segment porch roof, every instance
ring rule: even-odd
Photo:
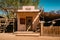
[[[18,8],[17,12],[39,12],[40,10],[39,9],[33,10],[19,10]]]

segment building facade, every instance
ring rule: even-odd
[[[35,9],[35,7],[33,6],[23,6],[21,10],[19,8],[17,11],[17,30],[20,31],[31,31],[35,30],[35,29],[37,25],[38,23],[39,25],[39,20],[40,10],[39,9]]]

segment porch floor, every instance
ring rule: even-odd
[[[17,36],[40,36],[40,33],[38,33],[30,31],[18,31],[13,33]]]

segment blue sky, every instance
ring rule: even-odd
[[[0,14],[5,12],[1,10],[0,9]]]
[[[45,12],[49,12],[49,11],[53,10],[57,11],[55,10],[60,10],[60,0],[40,0],[40,4],[38,5],[43,7]]]

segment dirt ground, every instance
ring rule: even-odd
[[[60,40],[60,37],[56,37],[48,36],[17,36],[11,33],[0,33],[0,40]]]

